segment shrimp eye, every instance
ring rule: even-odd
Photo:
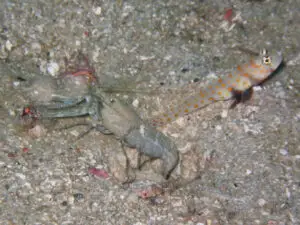
[[[267,65],[271,65],[271,58],[268,56],[264,56],[263,59],[263,64]]]

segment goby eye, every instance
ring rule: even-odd
[[[271,58],[268,56],[264,56],[263,59],[263,64],[267,65],[271,65]]]

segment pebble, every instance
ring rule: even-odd
[[[267,203],[266,202],[264,199],[259,199],[258,201],[258,205],[262,207],[263,206]]]
[[[77,130],[74,130],[70,131],[70,134],[76,137],[78,137],[80,135],[78,131]]]
[[[138,203],[139,200],[138,195],[135,194],[135,193],[131,193],[127,196],[127,200],[126,198],[127,202],[132,203]]]
[[[26,176],[23,174],[19,173],[15,173],[16,176],[21,179],[24,180],[26,179]]]
[[[10,116],[16,116],[16,112],[14,110],[10,109],[9,108],[8,113]]]
[[[137,108],[139,104],[139,103],[138,99],[135,99],[132,103],[133,107]]]
[[[9,51],[11,51],[13,46],[11,42],[9,41],[11,40],[7,40],[5,44],[6,49]]]
[[[222,130],[222,126],[220,125],[218,125],[214,128],[218,131]]]
[[[76,40],[75,43],[76,46],[80,46],[81,44],[82,43],[78,40]]]
[[[92,9],[95,14],[99,16],[100,14],[101,16],[102,8],[98,6],[99,7],[95,7]]]
[[[226,118],[228,115],[228,110],[223,110],[221,114],[222,119],[223,118]]]
[[[255,92],[263,90],[262,89],[262,87],[260,86],[254,86],[253,89]]]
[[[285,149],[280,149],[279,151],[282,156],[283,154],[285,157],[288,153],[289,152]]]
[[[67,201],[70,205],[74,204],[75,199],[74,196],[69,196],[68,199],[68,201]]]
[[[20,82],[18,81],[14,81],[13,84],[14,87],[18,87],[20,84]]]
[[[40,53],[42,49],[41,44],[37,42],[33,42],[31,45],[32,52],[33,51],[37,53]]]
[[[252,171],[248,169],[246,171],[247,176],[248,175],[252,174]]]
[[[47,72],[52,76],[56,76],[59,70],[59,65],[55,62],[51,62],[47,64]]]
[[[38,138],[43,136],[45,135],[47,131],[44,127],[45,126],[41,125],[38,124],[32,128],[28,130],[28,133],[30,136]]]
[[[204,121],[205,122],[201,122],[203,123],[201,124],[203,129],[207,129],[208,127],[208,123]]]

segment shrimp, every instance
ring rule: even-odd
[[[252,59],[246,64],[237,66],[237,68],[223,78],[220,78],[215,82],[211,84],[206,88],[197,92],[197,95],[191,96],[186,99],[180,104],[172,108],[167,112],[151,120],[150,124],[155,127],[159,126],[163,126],[170,122],[174,121],[178,118],[195,111],[206,106],[211,103],[218,101],[228,100],[234,98],[237,93],[243,93],[250,89],[254,86],[258,85],[268,78],[279,66],[282,62],[282,58],[281,53],[273,52],[269,55],[265,49],[256,58]]]
[[[102,124],[97,127],[99,131],[105,134],[113,134],[120,140],[131,148],[135,148],[140,152],[152,158],[160,158],[163,162],[161,174],[168,180],[170,174],[177,165],[179,158],[179,153],[176,146],[171,139],[148,124],[143,121],[134,110],[116,98],[112,98],[101,90],[101,88],[92,87],[90,95],[82,96],[80,102],[70,98],[63,97],[60,104],[57,105],[57,102],[53,105],[37,105],[25,112],[29,111],[31,117],[34,112],[38,118],[60,118],[84,116],[88,115]],[[56,102],[61,100],[57,98]]]

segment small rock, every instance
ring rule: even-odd
[[[20,173],[16,173],[15,175],[19,178],[23,180],[27,179],[26,178],[26,176],[25,175]]]
[[[13,46],[10,40],[7,40],[5,44],[5,48],[9,51],[11,51]]]
[[[139,166],[139,152],[135,150],[137,149],[128,148],[125,148],[125,151],[129,161],[130,166],[133,168],[138,168]]]
[[[181,127],[185,127],[186,126],[186,122],[185,117],[180,117],[182,118],[178,118],[176,121],[177,124]]]
[[[98,7],[95,7],[92,9],[95,14],[99,16],[100,14],[101,16],[102,9],[99,5]]]
[[[134,193],[130,193],[127,197],[127,199],[126,199],[128,203],[138,203],[139,198],[137,197],[139,196]]]
[[[18,81],[14,81],[13,84],[14,87],[18,87],[20,84],[20,82]]]
[[[253,89],[255,92],[263,90],[262,89],[262,87],[260,86],[254,86]]]
[[[220,125],[218,125],[214,128],[218,131],[222,130],[222,126]]]
[[[138,99],[135,99],[132,103],[133,107],[137,108],[139,104],[139,103]]]
[[[208,123],[204,121],[201,123],[203,129],[207,129],[208,127]]]
[[[228,111],[227,110],[223,110],[221,114],[222,119],[223,118],[226,118],[228,115]]]
[[[45,135],[47,130],[41,125],[36,125],[36,126],[29,130],[28,132],[30,136],[38,138]]]
[[[289,152],[285,149],[280,149],[279,151],[282,156],[283,154],[285,157],[288,153]]]
[[[36,53],[40,53],[42,49],[41,44],[37,42],[33,42],[31,45],[31,47],[32,51]]]
[[[80,46],[81,44],[82,43],[78,40],[76,40],[75,44],[76,46]]]
[[[47,64],[47,72],[52,76],[56,76],[59,70],[59,65],[55,62],[51,62]]]
[[[266,202],[264,199],[259,199],[258,201],[258,205],[262,207],[263,206],[267,203]]]
[[[70,205],[74,204],[74,200],[75,200],[74,196],[69,196],[68,198],[68,202]]]
[[[79,135],[79,132],[77,130],[73,130],[69,132],[71,133],[69,134],[71,134],[76,137],[80,136]]]

